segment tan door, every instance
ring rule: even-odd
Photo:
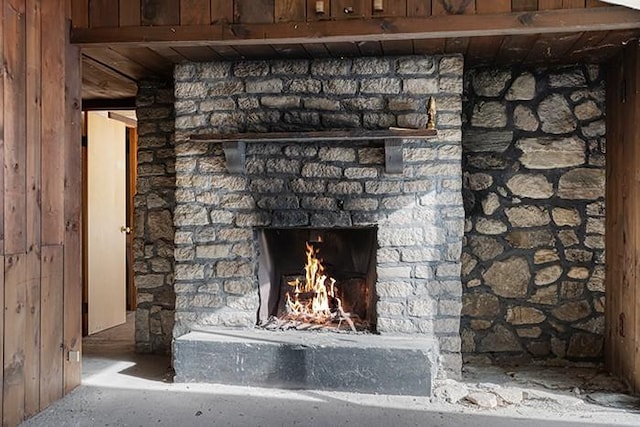
[[[90,112],[87,119],[88,133],[87,143],[88,147],[87,229],[88,331],[89,335],[126,322],[126,236],[125,232],[126,216],[126,128],[123,123],[108,118],[106,113]]]

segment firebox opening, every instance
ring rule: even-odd
[[[375,332],[376,317],[375,313],[376,297],[375,287],[376,271],[377,227],[365,228],[263,228],[257,230],[259,245],[259,258],[260,306],[258,314],[258,324],[268,329],[328,330],[358,332]]]

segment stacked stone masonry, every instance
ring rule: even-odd
[[[175,247],[176,337],[196,328],[209,326],[254,327],[258,306],[256,227],[378,227],[377,275],[377,330],[383,334],[427,334],[438,338],[441,354],[440,365],[453,372],[460,372],[461,255],[464,224],[462,197],[461,97],[463,86],[463,61],[461,56],[439,57],[415,57],[208,63],[178,65],[175,70],[176,124],[176,168]],[[189,135],[206,133],[259,132],[356,128],[423,127],[426,122],[426,102],[433,95],[438,102],[438,138],[434,140],[407,140],[404,145],[405,168],[402,174],[385,174],[383,148],[380,142],[252,143],[247,145],[246,174],[228,174],[220,143],[189,141]]]
[[[605,85],[599,66],[589,65],[558,69],[540,69],[533,71],[505,70],[475,70],[467,72],[465,78],[464,170],[464,188],[466,219],[462,269],[464,287],[461,336],[464,357],[469,360],[511,361],[544,360],[548,363],[591,362],[601,361],[604,329],[604,275]]]
[[[136,329],[136,347],[138,352],[170,353],[174,318],[175,293],[173,288],[174,280],[174,238],[173,213],[175,206],[174,96],[173,82],[153,81],[144,81],[139,83],[137,99],[138,142],[137,193],[135,197],[134,258],[135,285],[137,290]]]

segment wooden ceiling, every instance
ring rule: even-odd
[[[185,25],[140,25],[118,26],[118,19],[110,20],[110,27],[90,25],[89,19],[84,26],[73,28],[72,41],[83,48],[83,99],[88,103],[110,100],[113,105],[131,106],[140,79],[155,77],[170,78],[174,64],[190,61],[196,62],[247,59],[310,58],[420,54],[463,54],[468,67],[521,64],[529,66],[605,62],[621,51],[622,46],[640,37],[640,12],[620,7],[591,7],[592,0],[577,0],[583,8],[574,8],[575,0],[552,0],[559,4],[566,2],[574,9],[495,13],[482,15],[462,14],[411,17],[407,16],[379,18],[371,16],[348,21],[336,19],[310,22],[288,22],[244,23],[236,15],[237,24]],[[512,11],[516,1],[492,0],[493,4],[504,3]],[[460,4],[477,4],[481,0],[465,1]],[[259,4],[265,5],[270,0],[259,0]],[[433,0],[433,14],[438,0]],[[164,0],[165,4],[179,0]],[[518,4],[533,3],[519,0]],[[472,13],[481,13],[477,7]]]

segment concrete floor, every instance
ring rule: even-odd
[[[137,355],[133,353],[133,324],[127,324],[85,340],[83,364],[83,384],[66,397],[31,419],[23,423],[23,427],[104,426],[299,426],[303,427],[324,426],[407,426],[474,427],[480,426],[505,427],[559,427],[640,426],[640,408],[612,408],[607,406],[588,404],[571,396],[564,379],[559,390],[550,385],[536,394],[530,390],[528,403],[493,409],[482,409],[469,404],[447,404],[441,401],[418,397],[374,395],[330,392],[282,390],[218,385],[192,384],[175,384],[171,382],[170,361],[167,357]],[[472,381],[479,385],[484,379],[495,382],[495,369],[485,376],[476,369]],[[520,387],[531,386],[530,382],[521,382]]]

